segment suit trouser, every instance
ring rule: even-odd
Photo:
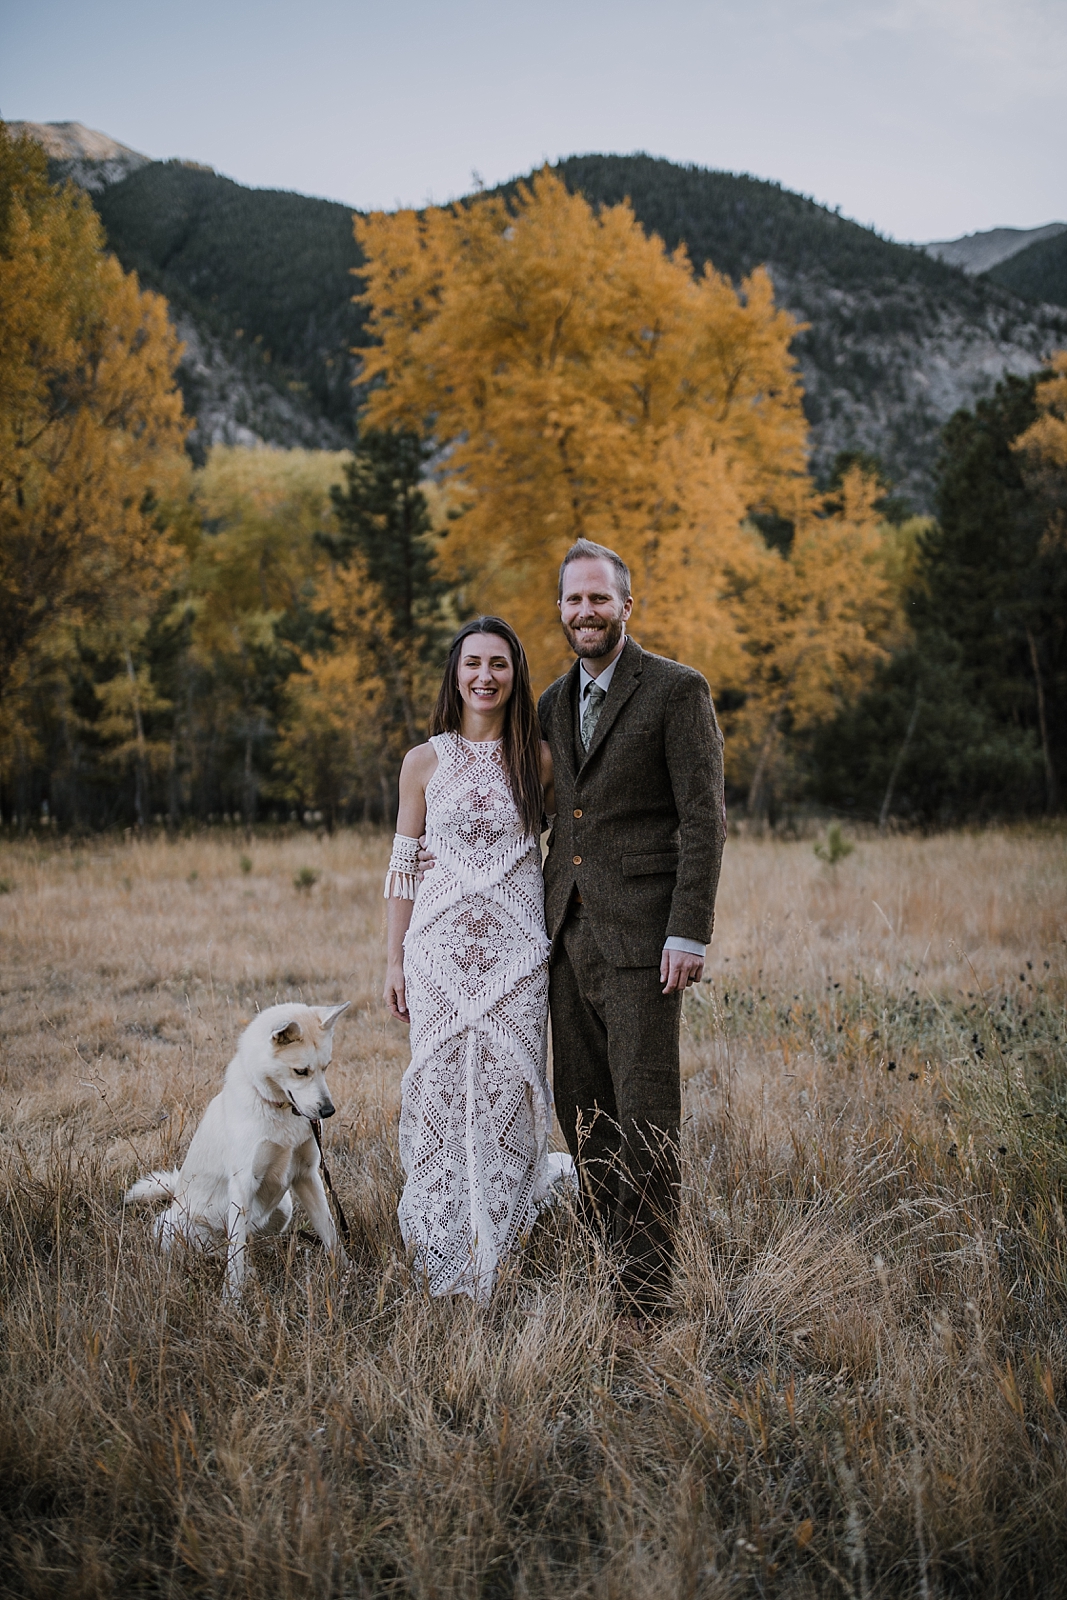
[[[550,991],[556,1113],[579,1172],[583,1205],[588,1220],[619,1248],[623,1257],[621,1288],[624,1303],[640,1312],[657,1309],[669,1293],[679,1192],[678,1145],[681,1107],[679,1039],[682,994],[663,995],[659,967],[618,968],[604,960],[583,907],[572,907],[551,958]]]

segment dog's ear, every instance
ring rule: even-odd
[[[272,1033],[272,1042],[276,1048],[281,1048],[290,1044],[298,1042],[302,1039],[303,1035],[298,1023],[294,1020],[290,1020],[285,1026]]]
[[[352,1002],[345,1002],[332,1007],[318,1007],[318,1012],[325,1030],[331,1031],[338,1020],[350,1006]]]

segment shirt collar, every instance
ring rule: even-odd
[[[614,673],[621,659],[622,650],[619,655],[595,678],[587,672],[584,660],[580,662],[580,675],[579,696],[580,700],[584,700],[589,689],[594,683],[607,694]]]

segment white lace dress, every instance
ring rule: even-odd
[[[547,956],[539,841],[523,832],[497,742],[472,743],[447,733],[431,738],[439,763],[426,789],[428,846],[437,861],[418,889],[404,948],[405,985],[411,1025],[412,1059],[402,1081],[400,1151],[406,1182],[399,1206],[400,1229],[435,1295],[460,1292],[484,1301],[491,1293],[499,1262],[530,1226],[556,1175],[546,1153],[552,1101],[546,1077]]]

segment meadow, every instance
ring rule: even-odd
[[[380,1006],[385,835],[370,829],[340,833],[1,843],[0,1592],[14,1596],[410,1597],[414,1600],[772,1596],[1050,1596],[1067,1590],[1067,835],[1052,829],[864,839],[834,868],[815,858],[811,841],[729,840],[708,982],[687,997],[683,1036],[686,1106],[681,1257],[671,1314],[644,1348],[629,1348],[611,1315],[610,1267],[563,1201],[546,1211],[488,1307],[428,1300],[399,1243],[396,1120],[407,1039]],[[148,1214],[122,1209],[123,1186],[148,1168],[176,1164],[254,1007],[285,998],[354,1002],[337,1031],[326,1153],[352,1227],[352,1271],[341,1275],[299,1231],[255,1248],[255,1279],[239,1307],[222,1305],[218,1259],[156,1253]]]

